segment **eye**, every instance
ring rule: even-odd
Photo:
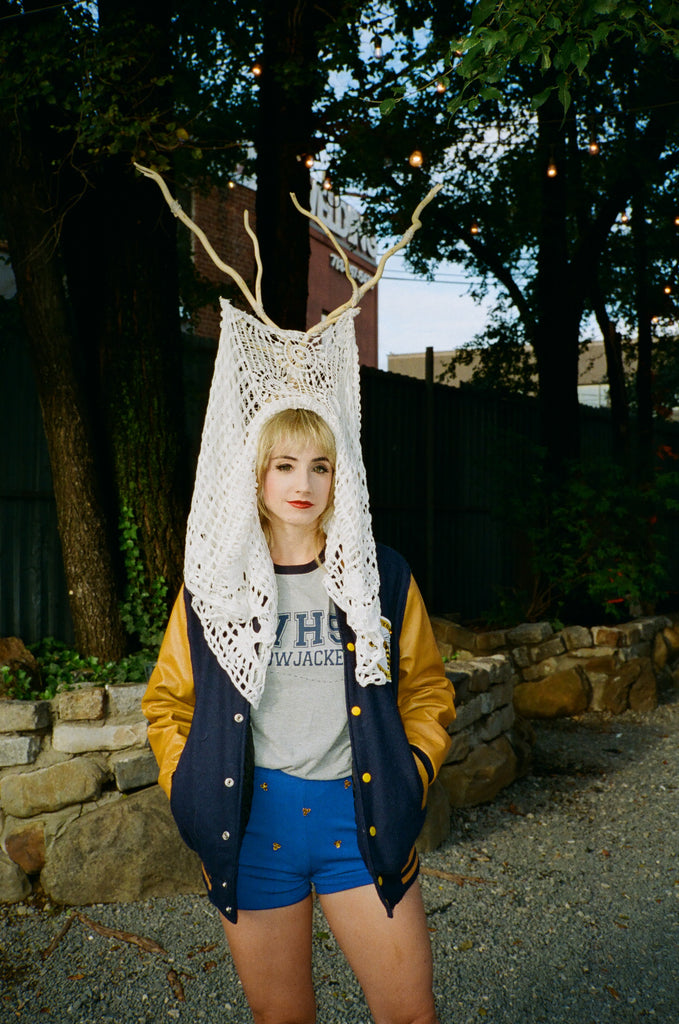
[[[331,471],[329,466],[323,463],[319,463],[314,466],[314,472],[321,474],[326,474]]]
[[[274,468],[278,471],[283,472],[289,472],[292,468],[292,464],[283,462],[276,464]]]

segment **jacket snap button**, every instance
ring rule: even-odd
[[[355,646],[352,642],[348,642],[350,643],[347,643],[347,650],[351,652],[355,651]]]
[[[230,906],[226,906],[228,907],[225,907],[225,913],[231,913],[232,909]]]
[[[351,711],[352,715],[357,716],[361,715],[361,708],[358,706],[352,706]]]
[[[228,788],[230,788],[234,786],[234,782],[233,778],[226,778],[224,781],[224,785]]]
[[[373,837],[376,836],[377,831],[375,827],[376,826],[371,826],[369,830],[369,834]]]
[[[370,782],[372,777],[370,773],[369,772],[365,772],[362,776],[362,780],[365,784]]]
[[[224,881],[220,884],[222,884],[222,888],[226,889],[228,885],[229,884],[225,881]]]
[[[227,842],[230,838],[230,832],[225,830],[222,834],[222,839]]]
[[[240,713],[236,713],[234,716],[234,721],[237,723],[242,723],[244,719],[244,716]]]

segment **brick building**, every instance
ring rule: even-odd
[[[243,216],[247,209],[251,228],[256,232],[255,191],[245,185],[236,184],[226,189],[213,188],[207,193],[193,193],[190,202],[190,216],[204,232],[220,258],[240,274],[253,291],[256,269],[253,245],[245,230]],[[310,222],[310,255],[306,325],[310,327],[350,298],[351,288],[345,274],[343,261],[327,237],[316,224]],[[361,234],[361,217],[352,207],[325,191],[315,181],[312,188],[311,209],[330,229],[349,257],[352,274],[360,285],[375,273],[375,239]],[[361,364],[376,367],[378,362],[377,309],[377,288],[373,288],[363,298],[355,326]],[[200,274],[218,286],[224,286],[225,294],[233,295],[230,280],[219,271],[196,238],[192,235],[193,259]],[[216,341],[219,336],[219,309],[215,306],[202,309],[195,331],[202,338]]]

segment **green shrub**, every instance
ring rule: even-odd
[[[39,675],[38,679],[24,669],[11,670],[8,666],[0,667],[0,691],[11,699],[28,700],[52,699],[60,692],[84,685],[101,686],[107,683],[146,682],[149,667],[156,660],[157,650],[142,650],[128,656],[117,662],[101,662],[95,657],[83,657],[73,648],[55,638],[46,638],[28,648],[37,660]]]
[[[650,481],[633,481],[620,466],[610,461],[583,460],[570,465],[556,484],[542,471],[535,473],[527,491],[510,503],[509,517],[515,534],[522,537],[528,552],[530,587],[501,594],[489,618],[497,623],[546,618],[585,624],[633,617],[665,597],[669,588],[666,562],[668,518],[679,509],[679,474],[659,467]]]

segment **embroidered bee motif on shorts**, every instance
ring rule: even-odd
[[[302,808],[302,812],[304,816],[306,816],[310,813],[311,809],[309,808]]]
[[[338,849],[341,847],[342,841],[340,840],[336,840],[334,843],[335,847]]]
[[[264,791],[268,791],[268,784],[265,782],[260,784],[260,788]]]
[[[345,779],[344,784],[344,788],[347,789],[351,788],[352,784],[351,780],[349,779]]]
[[[281,849],[281,844],[274,842],[272,846],[273,851],[277,851]]]

